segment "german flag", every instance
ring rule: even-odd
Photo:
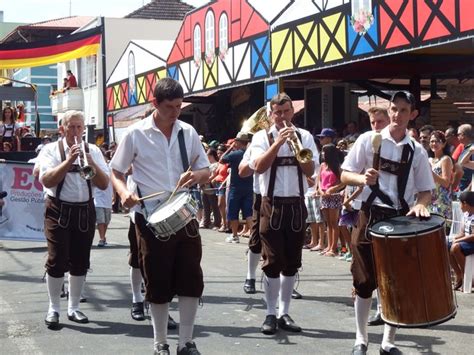
[[[101,27],[97,27],[89,30],[50,40],[41,41],[26,43],[14,43],[0,44],[0,69],[11,69],[41,66],[63,62],[78,58],[92,55],[97,53],[99,49],[101,37]]]

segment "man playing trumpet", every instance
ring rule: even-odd
[[[265,261],[262,268],[265,274],[264,288],[267,307],[267,315],[261,329],[262,333],[269,335],[274,334],[278,327],[287,331],[300,332],[301,328],[295,323],[289,315],[289,307],[297,271],[301,264],[302,250],[306,227],[305,223],[307,215],[304,199],[304,195],[307,188],[306,178],[302,175],[311,176],[319,159],[314,140],[312,136],[308,131],[294,127],[291,123],[294,113],[291,99],[286,93],[280,93],[271,100],[271,116],[274,123],[268,131],[264,130],[258,131],[253,138],[251,162],[259,176],[259,183],[262,200],[260,211],[260,234],[262,245],[262,253]],[[278,320],[276,316],[276,305],[279,295],[280,299]]]
[[[100,149],[94,145],[76,144],[77,140],[81,143],[84,130],[84,117],[82,112],[76,111],[68,111],[62,120],[62,124],[59,129],[63,137],[56,143],[52,143],[45,146],[42,151],[39,178],[44,187],[46,195],[45,202],[45,221],[44,226],[48,249],[48,258],[46,264],[47,273],[46,277],[49,299],[49,307],[45,322],[49,328],[55,328],[59,326],[60,296],[65,272],[69,272],[69,283],[68,316],[69,320],[80,323],[87,323],[88,319],[79,309],[79,302],[87,271],[90,265],[90,252],[95,230],[96,217],[93,199],[93,188],[105,190],[109,184],[108,169]],[[84,167],[95,171],[95,176],[90,175],[88,180],[83,178],[81,172]],[[87,167],[79,161],[88,161]]]

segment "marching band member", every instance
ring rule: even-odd
[[[261,329],[264,334],[274,334],[277,330],[277,323],[279,328],[294,332],[300,332],[301,328],[295,323],[289,315],[289,308],[297,271],[301,264],[302,250],[306,227],[305,222],[307,213],[304,201],[304,194],[307,187],[307,182],[303,175],[309,176],[313,174],[318,155],[313,137],[308,131],[301,129],[296,129],[291,123],[294,113],[292,102],[288,95],[282,93],[275,96],[270,102],[272,119],[274,123],[268,131],[262,130],[256,133],[253,139],[252,155],[250,164],[255,166],[255,171],[260,174],[260,190],[262,197],[260,212],[260,234],[264,263],[262,268],[265,274],[265,280],[264,284],[267,307],[267,315]],[[297,160],[294,153],[295,147],[291,148],[288,143],[294,142],[295,139],[299,139],[300,144],[311,151],[312,159],[302,162]],[[279,295],[280,299],[278,321],[276,315],[276,305]]]
[[[46,278],[49,297],[49,307],[45,322],[49,328],[57,328],[59,324],[60,302],[60,296],[64,278],[64,273],[69,271],[69,281],[68,320],[80,323],[87,323],[88,319],[79,309],[79,302],[87,271],[90,265],[90,252],[95,230],[96,217],[93,199],[93,188],[106,189],[109,182],[108,169],[100,149],[94,145],[79,144],[75,142],[81,140],[84,129],[84,117],[82,112],[76,111],[67,111],[63,119],[59,130],[63,136],[57,143],[48,144],[42,149],[39,179],[43,186],[46,194],[45,203],[46,208],[44,225],[48,248],[48,258],[46,264],[47,273]],[[84,166],[82,162],[86,161],[95,171],[95,175],[89,180],[84,179],[80,171]]]
[[[197,222],[194,218],[188,224],[165,241],[158,239],[148,227],[145,215],[152,211],[149,207],[162,204],[175,188],[188,188],[199,183],[205,183],[209,177],[209,162],[195,129],[190,125],[178,120],[184,95],[181,85],[172,79],[166,78],[158,81],[154,90],[153,104],[156,110],[151,115],[131,126],[123,138],[111,162],[112,172],[112,180],[124,206],[130,208],[138,203],[138,196],[127,189],[124,175],[130,166],[133,165],[133,179],[137,185],[137,191],[144,196],[161,191],[168,192],[153,201],[146,201],[141,211],[135,214],[136,231],[139,242],[142,269],[146,290],[145,298],[150,304],[154,337],[154,348],[155,354],[165,355],[170,353],[167,341],[167,331],[169,303],[177,294],[180,317],[178,354],[199,354],[192,337],[198,302],[204,287],[201,267],[202,245]]]
[[[392,96],[389,107],[390,125],[380,131],[381,143],[378,148],[373,145],[373,138],[377,133],[370,131],[363,134],[358,138],[342,165],[342,182],[349,185],[365,186],[359,198],[362,202],[357,224],[352,233],[352,247],[353,259],[351,267],[355,296],[356,340],[351,354],[366,354],[368,343],[367,323],[372,299],[372,293],[377,287],[374,269],[372,243],[366,227],[383,218],[401,215],[414,215],[420,217],[430,217],[427,207],[431,201],[431,190],[435,187],[432,174],[428,174],[430,167],[426,151],[420,144],[411,140],[407,133],[408,123],[418,115],[414,96],[410,92],[400,91]],[[394,343],[396,328],[386,324],[380,350],[380,354],[391,354],[399,352]],[[374,149],[380,158],[380,170],[374,169]]]

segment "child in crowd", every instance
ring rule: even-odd
[[[473,228],[474,216],[474,192],[470,191],[465,191],[460,194],[459,200],[461,204],[461,208],[464,213],[464,230],[458,235],[454,237],[452,243],[449,243],[450,253],[450,258],[451,266],[455,273],[454,289],[457,290],[461,289],[463,280],[465,260],[465,257],[474,253],[474,232]]]
[[[305,203],[307,208],[308,214],[306,221],[309,224],[311,232],[311,242],[303,247],[305,249],[309,249],[312,251],[319,251],[324,249],[325,245],[325,234],[324,223],[320,208],[321,206],[321,196],[319,195],[318,188],[319,178],[317,169],[312,177],[307,179],[309,187],[305,195]]]

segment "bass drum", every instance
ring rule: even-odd
[[[445,234],[445,219],[438,215],[433,215],[427,220],[409,216],[400,216],[381,220],[370,227],[369,231],[373,241],[374,260],[379,291],[382,307],[382,319],[387,323],[394,326],[412,328],[427,327],[442,323],[456,316],[456,307],[454,295],[451,284],[449,258]]]

